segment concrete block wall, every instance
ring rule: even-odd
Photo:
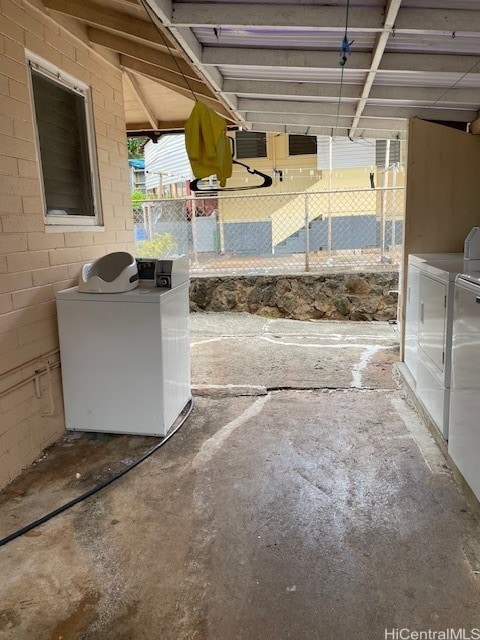
[[[35,6],[21,0],[1,0],[0,5],[0,488],[4,486],[64,432],[64,425],[54,292],[77,284],[81,264],[117,249],[133,251],[133,221],[131,213],[121,70],[103,58],[83,41],[81,31],[74,34],[47,15],[39,2]],[[102,231],[46,232],[44,222],[25,54],[26,48],[91,86],[104,223]]]

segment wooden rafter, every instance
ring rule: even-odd
[[[183,74],[190,78],[198,80],[198,76],[190,66],[184,60],[166,53],[159,50],[100,29],[90,27],[87,31],[89,40],[93,43],[101,45],[119,53],[138,59],[157,66],[179,75]]]
[[[133,37],[164,47],[165,43],[155,27],[150,20],[143,20],[122,12],[117,12],[87,0],[43,0],[47,8],[72,17],[94,26],[108,29],[115,33]],[[179,51],[178,47],[168,32],[162,31],[170,47],[174,48],[176,52],[183,56],[183,52]]]
[[[168,72],[156,66],[136,59],[128,56],[120,55],[120,61],[121,65],[138,73],[154,79],[159,83],[171,89],[187,98],[194,100],[194,97],[200,99],[207,105],[231,121],[234,121],[231,114],[213,97],[207,92],[208,90],[201,82],[192,80],[190,83],[195,94],[195,97],[182,79],[178,74],[171,74],[169,77]],[[183,86],[177,84],[179,76],[183,82]]]
[[[129,70],[125,68],[125,77],[128,84],[129,84],[130,88],[146,115],[151,128],[158,129],[158,120],[153,110],[133,73]]]
[[[179,120],[177,121],[158,121],[158,128],[155,130],[164,131],[172,131],[183,130],[185,126],[185,120]],[[151,127],[148,122],[139,123],[126,123],[126,130],[131,132],[136,131],[148,131]]]

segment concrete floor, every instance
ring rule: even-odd
[[[331,640],[381,640],[386,628],[435,629],[479,627],[479,525],[475,506],[463,495],[432,437],[393,381],[392,366],[398,357],[395,327],[381,323],[330,323],[271,320],[240,314],[196,314],[192,316],[192,365],[197,405],[191,418],[166,446],[118,482],[49,523],[0,549],[0,638],[8,640]],[[4,534],[91,485],[150,445],[151,439],[83,436],[64,440],[0,495],[0,523]]]

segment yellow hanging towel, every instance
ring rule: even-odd
[[[193,173],[196,178],[205,178],[215,173],[221,186],[224,187],[228,178],[232,176],[232,158],[230,142],[226,134],[226,120],[200,101],[196,101],[195,105],[185,125],[185,141],[187,153],[191,164]]]

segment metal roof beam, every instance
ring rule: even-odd
[[[360,119],[364,110],[374,82],[376,74],[380,66],[385,51],[386,45],[400,8],[401,0],[388,0],[386,11],[385,21],[383,25],[383,30],[379,36],[375,45],[372,57],[372,61],[359,102],[357,106],[357,110],[354,118],[350,135],[355,135],[356,129],[359,124]]]
[[[204,47],[203,51],[202,62],[205,66],[240,67],[270,67],[274,69],[279,67],[309,69],[338,69],[340,75],[339,54],[333,51],[290,50],[273,48],[263,49],[227,47]],[[413,54],[400,52],[388,53],[383,54],[379,68],[388,71],[413,71],[435,73],[451,72],[456,73],[464,73],[478,61],[478,56],[417,53]],[[371,71],[372,53],[356,52],[349,58],[347,69]],[[480,74],[480,65],[470,73]],[[254,79],[254,70],[251,77]]]
[[[173,3],[172,25],[176,26],[197,27],[206,26],[247,27],[300,28],[331,31],[336,30],[342,32],[345,28],[345,7],[324,6],[245,3],[238,4],[217,2],[211,3]],[[381,30],[383,19],[383,11],[381,7],[350,7],[349,14],[349,23],[352,29],[372,31]]]
[[[266,96],[266,98],[281,97],[282,99],[299,97],[326,98],[334,99],[338,98],[339,87],[338,83],[320,83],[248,80],[224,80],[223,92],[244,95]],[[444,93],[444,89],[431,87],[379,86],[374,84],[368,98],[387,101],[419,101],[434,102]],[[449,90],[437,107],[443,102],[452,102],[468,106],[480,104],[479,89],[467,88],[456,88]],[[342,94],[345,99],[360,98],[362,90],[362,85],[344,84]]]
[[[268,113],[254,113],[246,112],[246,120],[250,122],[256,122],[261,121],[269,124],[284,125],[301,125],[306,128],[316,126],[322,126],[335,127],[337,120],[336,115],[321,115],[313,116],[309,115]],[[407,119],[391,119],[367,118],[362,120],[363,127],[368,127],[374,129],[404,130],[407,124]],[[339,126],[349,126],[353,117],[346,115],[340,115],[339,119]]]
[[[253,28],[258,27],[287,30],[294,28],[312,31],[336,31],[343,32],[345,27],[345,8],[336,6],[298,5],[273,4],[216,2],[212,3],[186,2],[174,2],[171,16],[172,24],[177,27],[204,27]],[[404,8],[399,9],[395,22],[395,32],[426,34],[431,33],[470,33],[480,32],[480,16],[478,11],[440,8]],[[349,8],[349,29],[353,31],[381,32],[384,28],[384,13],[382,7],[354,7]]]
[[[369,106],[368,101],[362,113],[362,117],[369,118],[417,118],[429,120],[433,120],[457,122],[470,122],[474,120],[477,113],[477,109],[456,109],[440,108],[437,106],[430,108],[397,106],[393,107],[385,106]]]
[[[477,118],[477,109],[462,109],[426,108],[407,106],[388,106],[366,105],[362,116],[376,118],[406,118],[415,117],[434,120],[445,120],[463,122],[471,122]],[[253,113],[267,113],[309,115],[337,115],[339,105],[334,102],[303,102],[299,101],[251,99],[239,98],[238,103],[238,110]],[[340,115],[354,116],[356,111],[352,104],[340,104]]]
[[[325,98],[338,98],[339,87],[338,83],[318,83],[273,81],[243,80],[225,80],[223,84],[223,90],[225,93],[242,94],[246,95],[250,94],[257,95],[273,96]],[[359,98],[361,94],[361,85],[348,85],[344,85],[343,95],[347,98]]]
[[[299,101],[250,99],[240,98],[238,101],[238,109],[242,111],[247,111],[251,113],[267,113],[290,114],[331,115],[336,115],[338,110],[338,103],[334,102],[303,102]],[[347,115],[353,117],[355,113],[355,105],[345,104],[340,107],[340,115]]]
[[[278,125],[260,122],[248,122],[249,128],[254,131],[264,132],[287,133],[301,135],[311,135],[330,136],[332,133],[332,127],[320,126],[314,126],[306,128],[305,126],[291,125],[278,126]],[[388,129],[363,129],[357,137],[376,139],[405,139],[405,129],[396,131]],[[339,127],[337,133],[337,137],[347,137],[349,132],[348,127]]]
[[[337,68],[340,75],[339,58],[339,53],[335,51],[324,51],[269,48],[261,49],[237,47],[203,47],[202,63],[207,66],[228,66],[279,67],[292,67],[318,69],[323,68]],[[349,61],[349,68],[369,70],[372,54],[359,52],[352,55]]]
[[[398,13],[395,22],[395,33],[428,34],[430,33],[445,34],[459,33],[472,34],[480,31],[480,14],[478,10],[447,9],[417,8],[412,8],[402,7]]]

